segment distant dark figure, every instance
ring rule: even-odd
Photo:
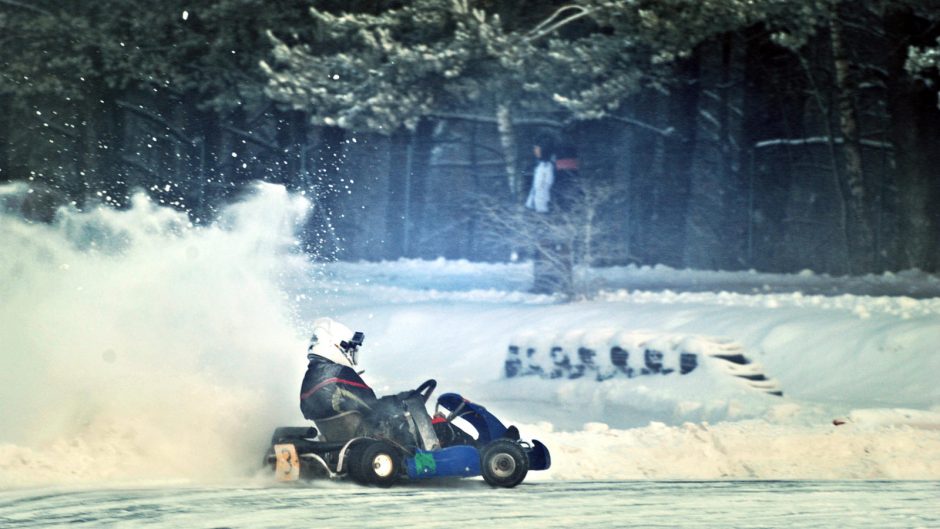
[[[555,175],[550,206],[553,210],[563,213],[573,212],[575,206],[579,174],[579,163],[576,150],[571,144],[560,144],[556,151],[554,167]]]
[[[578,164],[572,148],[566,147],[556,152],[556,143],[549,136],[539,136],[533,144],[533,154],[536,160],[531,185],[525,206],[539,215],[548,215],[550,222],[562,220],[562,216],[571,213],[574,208],[576,179]],[[533,250],[533,285],[530,291],[534,293],[547,294],[562,293],[571,295],[573,283],[572,258],[570,244],[564,238],[548,230],[544,232],[532,234],[537,238],[536,246]],[[558,158],[556,154],[562,154],[564,158]],[[536,229],[541,229],[537,222]]]
[[[548,136],[539,136],[533,144],[533,153],[536,159],[530,189],[525,203],[526,207],[539,213],[546,213],[555,212],[566,213],[572,211],[575,201],[579,167],[576,149],[569,144],[562,144],[557,147],[554,141]]]
[[[554,153],[554,145],[548,137],[539,137],[533,145],[533,153],[536,159],[530,190],[524,206],[539,213],[549,213],[552,188],[555,178]]]

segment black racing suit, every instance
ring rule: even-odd
[[[413,392],[405,392],[378,399],[373,391],[353,369],[314,354],[308,354],[310,361],[302,383],[300,395],[300,406],[304,417],[317,423],[317,427],[331,441],[343,441],[352,437],[367,436],[385,439],[402,446],[415,446],[417,441],[404,404],[404,399],[411,396]],[[347,425],[338,430],[324,431],[325,425],[323,420],[332,418],[351,411],[360,412],[362,421],[354,427]]]
[[[365,417],[369,417],[378,400],[374,392],[352,368],[337,363],[315,354],[308,354],[309,364],[301,386],[300,397],[300,407],[304,417],[310,420],[327,419],[349,411],[358,411]]]

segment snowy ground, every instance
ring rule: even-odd
[[[362,356],[366,379],[381,393],[397,391],[436,377],[440,390],[463,393],[551,447],[553,469],[529,475],[532,483],[637,479],[911,479],[940,480],[940,351],[940,280],[917,271],[847,279],[804,273],[793,275],[681,271],[660,267],[580,271],[602,291],[594,299],[567,304],[527,293],[530,264],[485,264],[439,260],[310,265],[294,252],[293,229],[308,205],[275,186],[262,186],[252,199],[228,209],[218,226],[192,228],[183,216],[138,198],[131,211],[64,212],[55,226],[28,224],[10,215],[0,215],[0,441],[0,486],[27,505],[46,493],[23,487],[99,487],[142,482],[256,484],[256,464],[274,425],[303,424],[296,402],[310,320],[328,314],[367,334]],[[507,344],[521,331],[550,334],[602,329],[719,337],[739,342],[784,389],[784,398],[757,392],[731,377],[704,369],[682,376],[584,380],[502,379]],[[864,507],[879,486],[844,485],[855,506]],[[9,186],[0,189],[0,199],[22,192]],[[821,517],[806,525],[832,526]]]
[[[312,527],[348,528],[401,526],[437,528],[492,526],[511,528],[631,527],[746,528],[833,528],[910,529],[936,527],[940,522],[940,507],[935,500],[940,493],[937,482],[661,482],[637,481],[633,482],[560,482],[525,484],[511,491],[491,489],[478,481],[422,487],[410,486],[387,490],[320,483],[299,487],[242,486],[176,487],[118,489],[18,491],[0,492],[0,526],[9,529],[62,527],[77,528],[184,528],[192,529]]]

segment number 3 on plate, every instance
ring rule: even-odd
[[[276,458],[276,464],[275,468],[277,481],[295,481],[299,479],[300,475],[300,463],[294,444],[276,444],[274,447]]]

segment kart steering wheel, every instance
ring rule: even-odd
[[[436,380],[432,379],[428,379],[415,389],[413,393],[417,395],[420,395],[425,403],[429,400],[430,396],[433,392],[437,384]]]

